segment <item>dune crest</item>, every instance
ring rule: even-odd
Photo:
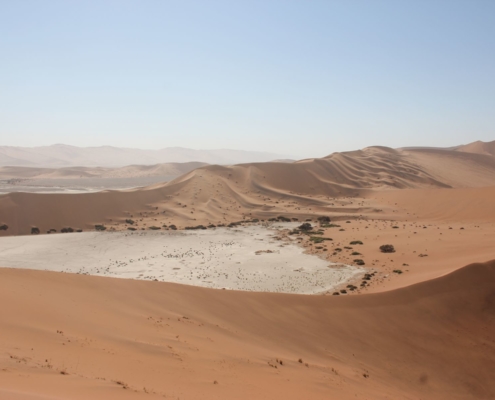
[[[34,225],[43,232],[52,228],[57,229],[67,226],[90,229],[96,224],[116,225],[115,220],[122,221],[129,215],[139,214],[148,219],[181,226],[214,223],[227,223],[246,218],[269,218],[283,215],[305,219],[319,213],[334,216],[377,216],[377,204],[370,202],[338,202],[341,198],[365,196],[371,192],[395,189],[423,189],[461,187],[480,187],[492,185],[495,181],[495,157],[454,151],[436,150],[397,150],[381,147],[372,147],[359,151],[333,154],[321,159],[302,160],[291,164],[275,163],[256,163],[227,166],[212,165],[196,169],[170,182],[136,190],[103,192],[78,195],[15,193],[0,196],[0,222],[12,227],[0,234],[27,234]]]

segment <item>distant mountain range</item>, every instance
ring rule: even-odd
[[[148,150],[107,146],[95,147],[79,147],[60,144],[50,146],[36,147],[22,147],[0,146],[0,166],[17,166],[50,168],[69,167],[120,167],[130,165],[149,165],[169,163],[200,162],[204,163],[226,165],[254,162],[262,162],[280,160],[289,158],[285,155],[262,152],[223,149],[213,150],[196,150],[187,148],[173,147],[156,150]]]

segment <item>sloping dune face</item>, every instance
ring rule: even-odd
[[[84,229],[93,229],[95,224],[106,224],[114,229],[125,229],[122,222],[131,215],[142,220],[144,229],[153,224],[177,224],[180,228],[188,225],[228,223],[242,219],[277,217],[281,215],[289,217],[308,218],[323,214],[343,218],[357,216],[380,217],[376,212],[377,204],[365,199],[350,201],[338,200],[347,197],[355,198],[373,191],[396,189],[412,189],[489,186],[495,182],[495,157],[491,156],[452,151],[415,150],[399,151],[382,147],[372,147],[359,151],[333,154],[325,158],[300,161],[292,164],[272,163],[243,164],[234,166],[208,166],[194,170],[169,183],[131,191],[112,191],[78,195],[15,193],[0,196],[0,223],[9,225],[8,231],[0,231],[0,235],[13,234],[28,234],[34,225],[42,232],[67,226]]]
[[[205,163],[195,162],[189,162],[187,163],[170,163],[151,165],[133,165],[117,168],[87,167],[44,168],[24,167],[14,167],[10,166],[0,167],[0,179],[58,179],[81,178],[131,178],[136,177],[181,175],[195,169],[206,165]]]
[[[29,399],[134,399],[147,398],[216,399],[220,398],[257,399],[401,398],[408,399],[494,399],[495,339],[495,261],[484,264],[474,264],[437,279],[390,292],[350,297],[285,295],[221,291],[156,282],[133,281],[36,271],[0,269],[0,302],[9,306],[0,308],[0,388],[0,398]]]
[[[469,144],[456,147],[456,151],[466,152],[471,153],[489,155],[495,156],[495,141],[487,142],[477,141]]]

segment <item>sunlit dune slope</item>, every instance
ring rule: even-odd
[[[26,392],[33,394],[19,398],[37,399],[44,395],[67,399],[159,398],[204,399],[230,398],[243,399],[303,398],[324,399],[384,398],[423,399],[490,399],[495,397],[495,382],[492,378],[495,364],[495,261],[484,264],[474,264],[437,279],[390,292],[350,297],[284,295],[212,290],[165,283],[113,279],[34,271],[0,269],[0,301],[10,306],[0,308],[0,330],[2,334],[0,357],[0,394]]]
[[[490,155],[495,156],[495,141],[487,142],[478,141],[465,145],[459,146],[454,149],[457,151],[459,151],[472,153]]]
[[[133,191],[114,191],[75,195],[14,193],[0,196],[0,222],[9,225],[9,231],[2,234],[27,234],[33,225],[39,227],[41,231],[68,226],[89,229],[100,223],[110,223],[141,212],[154,212],[150,224],[155,219],[161,223],[186,225],[227,223],[244,218],[266,218],[282,215],[303,218],[318,213],[349,215],[368,215],[376,208],[371,204],[351,204],[345,209],[335,204],[335,199],[347,196],[359,196],[370,191],[390,189],[412,189],[489,186],[495,184],[495,157],[454,151],[420,150],[401,151],[380,147],[372,147],[359,151],[333,154],[325,158],[300,161],[292,164],[269,163],[242,164],[234,166],[208,166],[196,169],[171,182]]]

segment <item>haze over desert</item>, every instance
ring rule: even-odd
[[[0,400],[259,400],[462,400],[495,399],[495,57],[495,3],[476,0],[471,2],[357,1],[173,2],[131,1],[42,2],[3,1],[0,24],[0,160]]]

